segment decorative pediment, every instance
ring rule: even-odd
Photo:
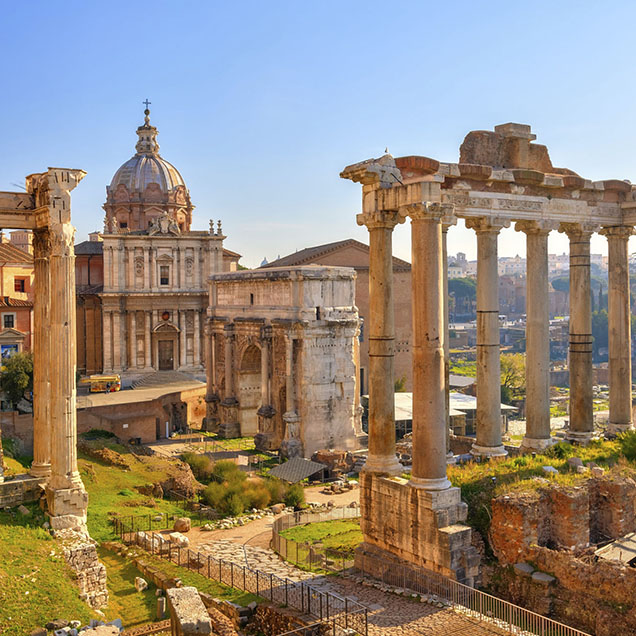
[[[152,220],[148,230],[148,235],[155,235],[159,234],[164,235],[173,235],[178,236],[181,232],[176,221],[169,216],[165,211],[162,215],[157,217]]]
[[[5,328],[0,331],[0,342],[21,342],[25,339],[25,334],[17,329],[11,328]]]
[[[171,322],[163,322],[154,327],[153,333],[159,333],[172,334],[180,332],[179,328]]]

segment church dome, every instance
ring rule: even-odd
[[[149,124],[149,109],[145,110],[145,123],[137,129],[139,140],[136,146],[137,153],[119,168],[115,174],[107,190],[113,192],[121,185],[124,185],[129,193],[144,193],[149,184],[157,184],[162,193],[169,193],[179,186],[186,187],[183,177],[175,167],[159,155],[159,145],[156,138],[158,133],[157,128]]]

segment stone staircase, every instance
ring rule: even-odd
[[[134,381],[131,386],[132,389],[144,388],[142,389],[165,387],[163,386],[179,385],[189,383],[201,382],[199,379],[189,374],[177,371],[159,371],[144,376]]]

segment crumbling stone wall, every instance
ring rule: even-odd
[[[575,487],[567,487],[548,484],[534,493],[514,493],[500,496],[492,500],[492,518],[490,530],[490,543],[500,563],[511,564],[526,560],[528,552],[533,545],[577,551],[581,550],[598,541],[617,538],[636,530],[636,481],[613,473],[590,479]]]
[[[108,593],[106,585],[106,568],[98,559],[95,543],[89,538],[83,537],[78,533],[73,533],[69,531],[63,531],[57,534],[64,538],[64,557],[77,576],[77,581],[81,598],[93,609],[100,609],[108,604]]]
[[[42,485],[44,480],[26,475],[17,475],[15,478],[9,479],[3,482],[0,478],[0,508],[10,507],[14,507],[22,504],[39,500],[43,491]]]
[[[200,636],[213,634],[211,622],[206,609],[195,587],[169,588],[166,593],[171,620],[173,636]]]

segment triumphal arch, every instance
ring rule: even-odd
[[[76,442],[76,364],[74,228],[71,224],[71,192],[85,175],[85,171],[50,167],[46,173],[28,175],[26,179],[26,193],[0,192],[0,227],[31,230],[33,234],[34,280],[34,330],[33,347],[34,369],[34,458],[30,473],[45,482],[48,511],[52,529],[76,528],[85,529],[88,497],[78,472]]]
[[[369,402],[369,454],[361,480],[361,501],[364,541],[359,556],[381,556],[377,564],[393,557],[430,568],[471,584],[477,572],[479,559],[471,543],[470,529],[462,524],[466,517],[466,507],[446,477],[445,347],[448,325],[445,316],[444,260],[446,233],[459,217],[476,233],[478,252],[477,283],[477,431],[472,453],[492,458],[506,454],[501,437],[497,246],[499,231],[514,222],[516,230],[526,234],[527,246],[527,428],[523,448],[540,451],[550,445],[549,381],[548,236],[551,230],[566,233],[570,242],[570,419],[567,439],[585,444],[593,435],[590,238],[595,231],[607,236],[609,252],[609,289],[610,433],[632,428],[630,303],[629,298],[628,242],[636,223],[636,187],[626,180],[589,181],[570,170],[553,166],[545,146],[533,143],[535,136],[528,125],[508,123],[489,131],[471,131],[461,144],[459,163],[446,163],[422,156],[393,157],[388,154],[346,167],[340,176],[362,184],[362,211],[356,221],[368,228],[370,237]],[[393,228],[411,218],[413,335],[413,467],[410,481],[400,480],[401,467],[396,458],[393,386],[394,327],[391,264]]]

